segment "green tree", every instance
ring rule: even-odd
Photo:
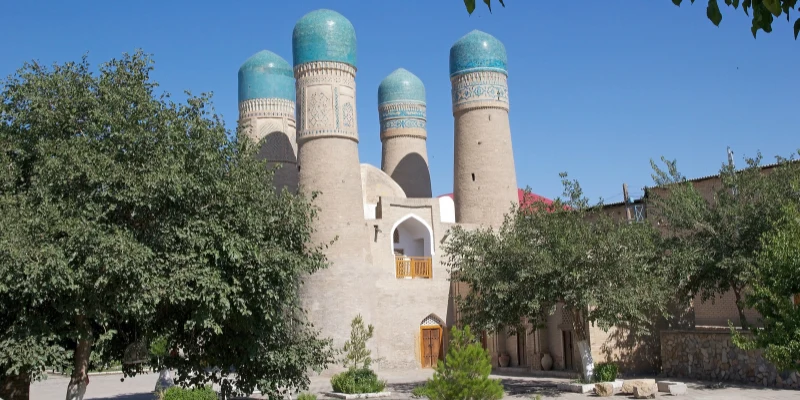
[[[487,351],[481,347],[467,325],[462,330],[457,327],[452,327],[448,351],[444,362],[438,361],[434,374],[423,386],[415,388],[414,395],[418,397],[426,397],[432,400],[459,400],[464,399],[487,400],[497,400],[503,397],[504,392],[502,384],[499,380],[489,378],[492,369],[491,364],[491,359]]]
[[[724,163],[720,170],[720,185],[704,196],[692,182],[686,180],[678,171],[675,161],[669,161],[661,157],[667,168],[663,169],[651,161],[656,188],[649,190],[648,217],[657,221],[668,238],[665,242],[668,249],[680,255],[684,268],[681,272],[685,279],[680,286],[687,296],[700,295],[703,301],[731,291],[734,295],[742,328],[749,325],[745,315],[747,290],[755,278],[755,261],[762,246],[761,237],[772,228],[772,223],[779,217],[782,203],[794,195],[789,183],[798,176],[797,164],[782,159],[779,166],[769,173],[762,172],[761,159],[759,154],[756,158],[747,158],[747,167],[737,172],[732,162]]]
[[[800,371],[800,318],[800,251],[800,198],[784,205],[782,209],[782,215],[774,224],[774,229],[764,234],[762,248],[758,255],[754,276],[753,289],[747,300],[747,304],[759,312],[763,320],[763,328],[753,330],[754,339],[743,336],[733,329],[734,341],[738,346],[746,349],[759,348],[765,349],[764,356],[780,369]],[[800,181],[796,181],[792,188],[800,191]]]
[[[611,326],[626,327],[643,335],[650,334],[655,315],[666,315],[667,300],[672,296],[669,271],[660,252],[659,233],[650,224],[630,224],[612,220],[599,206],[590,207],[578,183],[567,179],[566,174],[562,174],[566,200],[557,199],[553,204],[535,203],[529,207],[520,207],[509,214],[500,229],[481,229],[470,231],[454,226],[443,247],[454,281],[468,284],[469,293],[456,299],[464,321],[477,329],[492,331],[504,329],[513,332],[521,331],[525,321],[535,328],[544,327],[548,316],[559,306],[572,317],[573,328],[580,346],[586,344],[590,322],[608,330]],[[585,365],[584,375],[590,375],[589,365]],[[621,286],[617,282],[629,282]]]
[[[351,369],[368,369],[372,361],[371,356],[371,351],[367,349],[367,342],[374,336],[374,326],[370,324],[365,328],[362,316],[359,313],[351,322],[351,330],[350,339],[345,342],[343,349],[345,355],[343,361],[345,367]]]
[[[797,4],[797,0],[743,0],[741,3],[742,9],[746,15],[750,16],[750,9],[752,9],[752,20],[751,32],[755,39],[759,29],[769,34],[772,30],[772,23],[775,17],[779,17],[785,13],[787,21],[791,22],[790,12],[794,9],[800,10]],[[707,7],[707,17],[715,26],[719,26],[722,20],[722,14],[719,7],[718,0],[709,0]],[[476,0],[463,0],[467,11],[471,16],[476,6]],[[793,28],[795,40],[800,33],[800,18],[795,20]],[[740,0],[724,0],[725,5],[738,9],[740,4]],[[483,1],[491,13],[491,0],[483,0]],[[683,0],[671,0],[676,6],[680,6]],[[504,0],[498,0],[501,6],[505,7]],[[692,5],[695,0],[691,0]]]
[[[0,313],[0,379],[21,382],[37,379],[45,368],[71,362],[67,399],[82,399],[91,360],[122,362],[127,376],[141,372],[148,357],[147,342],[165,336],[170,355],[152,368],[176,368],[181,385],[220,382],[223,392],[250,392],[256,387],[273,399],[285,391],[308,386],[307,370],[320,368],[332,361],[331,341],[319,339],[299,306],[298,289],[303,277],[327,265],[319,247],[309,242],[315,210],[308,198],[272,190],[272,174],[256,156],[257,145],[247,140],[229,140],[222,121],[210,108],[209,95],[187,95],[185,102],[175,103],[168,94],[157,95],[151,58],[140,51],[103,64],[93,74],[86,59],[48,67],[29,62],[3,83],[0,116]]]

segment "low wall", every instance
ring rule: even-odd
[[[772,387],[800,389],[800,372],[778,371],[773,365],[763,358],[761,350],[744,351],[732,344],[730,331],[723,329],[698,329],[691,330],[661,331],[661,350],[662,374],[669,377],[717,381],[725,381]]]

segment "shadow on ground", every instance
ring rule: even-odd
[[[510,378],[502,378],[501,381],[507,396],[519,396],[528,397],[536,395],[540,395],[548,397],[561,397],[561,392],[557,390],[557,385],[555,382],[545,381],[539,381],[525,380]]]
[[[96,400],[153,400],[155,397],[153,393],[140,393],[138,394],[128,394],[118,395],[110,397],[106,397]]]
[[[515,396],[528,397],[536,395],[540,395],[548,397],[558,397],[562,395],[557,389],[557,383],[548,381],[535,381],[510,378],[501,378],[501,382],[503,386],[507,396]],[[386,390],[395,393],[401,393],[410,395],[415,388],[424,384],[426,381],[416,381],[418,382],[395,383],[387,384]]]

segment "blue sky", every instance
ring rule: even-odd
[[[141,47],[156,59],[155,78],[164,90],[175,93],[213,91],[215,107],[232,130],[237,118],[237,70],[250,55],[267,48],[291,62],[292,25],[307,12],[326,7],[344,14],[355,26],[358,42],[357,98],[361,161],[380,166],[381,147],[378,133],[377,90],[380,80],[400,66],[418,75],[426,85],[428,106],[428,147],[434,194],[451,192],[453,175],[453,129],[448,72],[449,47],[472,29],[484,30],[504,42],[508,53],[512,135],[518,182],[549,198],[562,194],[558,172],[565,171],[579,180],[592,201],[602,196],[609,202],[622,200],[622,182],[627,182],[634,197],[652,182],[649,160],[664,156],[676,160],[683,174],[692,177],[713,174],[726,158],[726,146],[731,146],[738,162],[760,150],[770,163],[775,155],[788,155],[800,148],[800,73],[800,41],[793,40],[791,25],[782,17],[775,21],[774,32],[753,40],[745,14],[724,7],[722,27],[715,27],[706,19],[703,1],[676,7],[668,0],[600,2],[556,2],[510,0],[490,14],[480,1],[475,14],[468,16],[461,0],[359,1],[353,0],[169,1],[6,1],[0,33],[4,39],[0,75],[7,76],[32,58],[47,63],[77,60],[87,51],[93,65]]]

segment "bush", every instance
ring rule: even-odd
[[[382,392],[386,386],[386,382],[378,379],[376,374],[371,370],[367,368],[362,368],[358,369],[349,369],[348,371],[335,375],[331,378],[331,382],[334,392],[349,394],[374,393]]]
[[[488,378],[491,371],[491,359],[488,353],[477,341],[474,335],[470,332],[469,325],[462,330],[454,326],[445,362],[439,361],[436,368],[433,377],[428,380],[425,385],[414,389],[413,394],[417,397],[426,397],[432,400],[468,399],[495,400],[501,399],[504,393],[503,387],[499,380]]]
[[[594,382],[610,382],[614,381],[617,377],[618,373],[618,366],[614,363],[598,363],[594,370]]]
[[[160,397],[161,400],[218,400],[217,393],[210,387],[195,388],[189,389],[177,386],[173,386],[166,390]]]
[[[308,393],[304,393],[299,395],[298,394],[297,400],[317,400],[317,396],[314,394]]]

